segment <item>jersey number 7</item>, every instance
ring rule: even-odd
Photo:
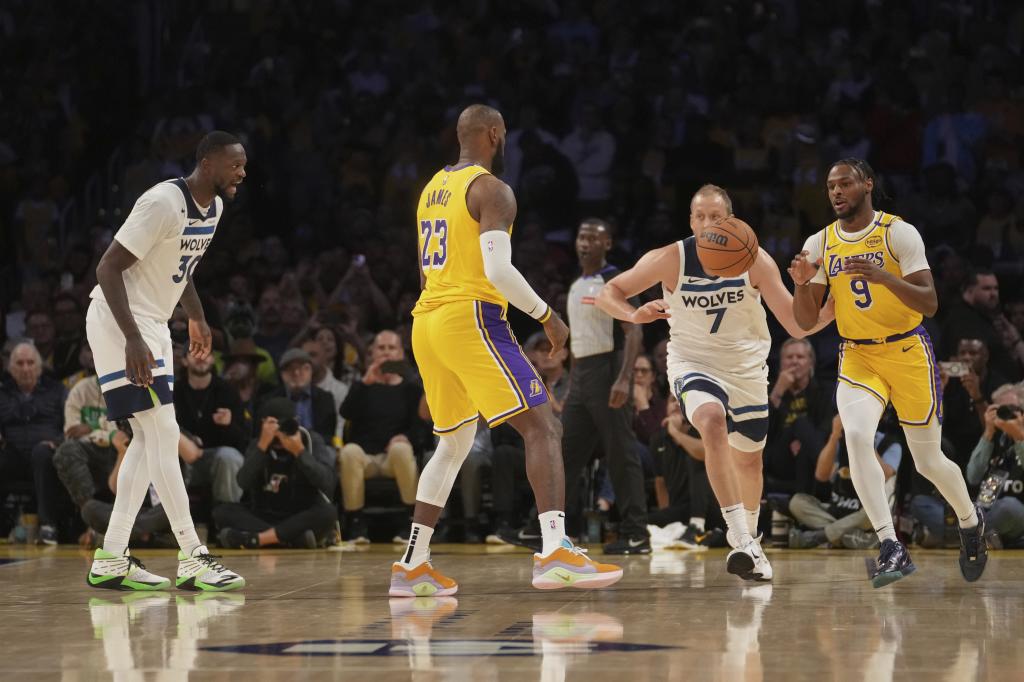
[[[422,238],[421,263],[423,270],[444,268],[447,256],[447,237],[448,227],[445,219],[438,219],[434,221],[428,220],[421,220],[420,227]]]

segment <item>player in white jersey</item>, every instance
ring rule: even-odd
[[[178,460],[179,431],[172,401],[173,379],[172,344],[167,323],[179,301],[189,317],[189,352],[199,359],[211,353],[211,333],[191,277],[212,239],[226,200],[233,199],[245,175],[246,155],[240,140],[226,132],[213,131],[198,144],[195,170],[187,177],[162,182],[143,193],[101,259],[96,270],[98,284],[92,292],[86,327],[109,420],[128,419],[134,434],[119,471],[115,502],[102,549],[97,549],[87,582],[93,587],[126,590],[159,590],[168,588],[171,581],[148,572],[128,551],[129,535],[142,502],[152,481],[180,546],[176,586],[182,590],[221,591],[244,587],[244,579],[221,565],[199,541],[189,512],[188,499]]]
[[[617,319],[640,324],[666,318],[669,323],[668,364],[669,384],[689,420],[699,431],[705,447],[707,473],[727,524],[729,541],[735,549],[728,555],[727,570],[747,580],[769,581],[772,577],[772,568],[752,533],[756,533],[763,483],[761,457],[768,429],[767,358],[771,343],[762,298],[789,334],[800,339],[808,334],[794,320],[791,295],[784,286],[777,265],[762,248],[749,272],[737,277],[723,278],[708,276],[697,259],[694,236],[648,252],[634,266],[604,285],[596,304]],[[705,184],[691,199],[690,227],[697,235],[708,225],[732,215],[731,201],[723,188]],[[664,296],[635,309],[627,300],[660,283]],[[826,307],[814,332],[832,320],[831,308]]]

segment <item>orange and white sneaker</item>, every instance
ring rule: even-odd
[[[562,541],[562,545],[546,556],[534,553],[534,563],[532,585],[539,589],[559,589],[569,587],[581,589],[593,589],[607,587],[619,581],[624,574],[620,566],[599,563],[586,556],[586,550],[575,546],[566,539]]]
[[[412,568],[406,568],[397,562],[393,563],[389,593],[389,597],[446,597],[454,595],[458,590],[458,583],[433,569],[429,559]]]

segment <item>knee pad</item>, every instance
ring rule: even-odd
[[[463,463],[472,447],[475,435],[475,423],[463,427],[452,433],[441,435],[433,456],[425,466],[420,474],[417,492],[417,500],[442,508],[446,503],[454,482]]]

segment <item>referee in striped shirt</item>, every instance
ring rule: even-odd
[[[646,499],[642,466],[636,450],[636,439],[631,428],[632,408],[630,397],[634,362],[640,350],[642,339],[640,328],[635,324],[617,321],[595,306],[595,300],[604,283],[620,272],[605,261],[611,245],[610,227],[604,220],[589,218],[580,223],[575,245],[582,273],[571,285],[568,296],[568,315],[571,357],[570,385],[562,413],[566,492],[566,509],[572,514],[578,513],[580,504],[580,475],[600,443],[613,487],[621,520],[619,538],[604,547],[605,554],[645,554],[651,551],[647,529]]]

